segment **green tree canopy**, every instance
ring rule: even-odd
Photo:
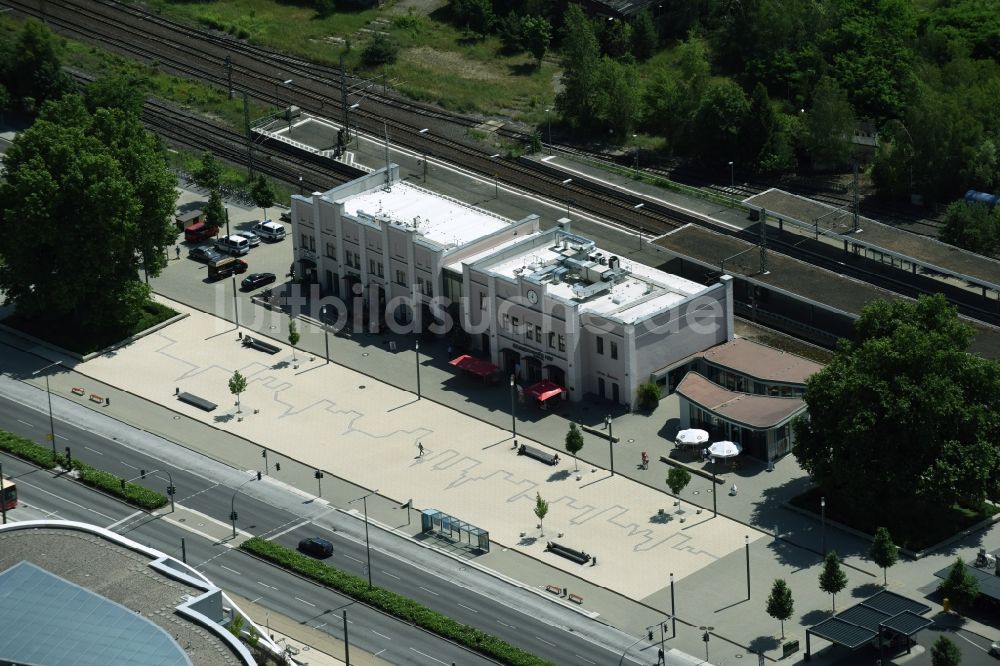
[[[557,105],[564,119],[573,127],[589,127],[594,120],[598,87],[600,60],[600,47],[591,21],[578,5],[571,4],[565,14],[561,49],[564,68],[562,79],[563,89],[557,97]]]
[[[541,531],[541,536],[544,536],[544,520],[549,510],[549,505],[548,501],[544,500],[540,494],[540,492],[536,492],[536,502],[533,511],[542,526]]]
[[[644,9],[633,19],[631,38],[632,36],[631,53],[638,61],[646,61],[654,55],[659,43],[659,38],[651,15],[648,9]]]
[[[228,229],[226,210],[219,192],[218,188],[214,188],[210,191],[209,200],[204,211],[207,224],[222,229]]]
[[[552,38],[552,30],[551,26],[547,20],[541,17],[535,16],[526,16],[521,23],[521,39],[524,46],[532,55],[536,60],[539,66],[548,48]]]
[[[953,602],[969,606],[979,594],[979,588],[977,579],[969,573],[965,564],[959,557],[949,571],[948,575],[939,586],[939,590],[944,597],[949,599]]]
[[[218,190],[221,185],[222,177],[222,165],[210,151],[205,151],[202,155],[198,164],[192,176],[196,184],[208,190]]]
[[[835,551],[830,551],[824,558],[823,568],[820,574],[819,581],[819,586],[822,592],[831,594],[831,598],[834,611],[835,611],[835,595],[843,590],[847,585],[847,578],[841,567],[839,559]]]
[[[933,644],[931,650],[932,666],[959,666],[961,662],[961,652],[957,646],[947,637],[942,635]]]
[[[300,339],[300,333],[299,333],[296,321],[293,319],[289,321],[288,332],[288,340],[293,352],[293,362],[297,360],[295,348]]]
[[[365,66],[370,67],[393,64],[398,59],[399,48],[398,44],[389,36],[381,32],[375,32],[361,53],[361,61]]]
[[[567,451],[574,456],[574,462],[575,468],[578,472],[577,455],[584,445],[584,441],[581,433],[576,423],[571,422],[565,438],[565,447]]]
[[[115,331],[134,324],[149,296],[149,289],[139,281],[138,272],[144,265],[149,275],[156,275],[166,260],[166,249],[177,237],[170,224],[176,196],[161,144],[144,130],[136,117],[106,108],[90,115],[79,95],[71,95],[47,104],[34,124],[17,137],[6,155],[7,178],[0,186],[0,220],[6,232],[0,236],[0,286],[24,317],[57,321],[64,318],[97,331]]]
[[[690,127],[691,134],[688,139],[689,151],[702,161],[708,164],[724,165],[729,161],[738,159],[740,154],[739,137],[749,108],[746,96],[741,88],[732,80],[723,80],[709,83],[697,109]]]
[[[274,204],[277,195],[270,181],[263,175],[263,174],[259,174],[253,183],[251,191],[251,196],[255,205],[262,208],[264,212],[264,219],[267,219],[267,208]]]
[[[141,115],[146,96],[150,88],[150,81],[146,75],[136,70],[131,70],[112,76],[108,76],[97,79],[89,84],[84,90],[84,96],[88,110],[93,112],[100,108],[112,108],[119,109],[128,114]]]
[[[967,203],[963,200],[958,200],[949,205],[945,213],[945,223],[940,235],[942,241],[982,254],[996,256],[1000,255],[1000,206],[991,208],[980,202]]]
[[[843,89],[831,77],[822,77],[814,90],[813,103],[806,116],[806,147],[815,163],[836,166],[849,162],[852,155],[852,139],[855,127],[855,119],[853,110]]]
[[[678,506],[679,508],[680,493],[689,483],[691,479],[690,471],[682,467],[671,467],[666,478],[666,483],[674,495],[678,497]]]
[[[240,411],[240,395],[247,389],[247,378],[238,371],[235,371],[229,380],[228,384],[231,394],[235,395],[237,399],[237,410]]]
[[[794,611],[794,603],[791,591],[783,579],[776,579],[773,584],[771,592],[766,603],[766,611],[771,617],[780,621],[782,638],[784,638],[783,622],[789,619],[792,615]]]
[[[810,417],[795,422],[797,460],[827,494],[845,499],[843,503],[859,507],[878,506],[894,535],[917,528],[927,511],[961,502],[970,507],[980,508],[988,492],[996,492],[1000,469],[1000,363],[966,353],[974,330],[958,320],[955,309],[940,295],[912,301],[874,302],[865,307],[855,325],[856,340],[842,343],[830,364],[808,380],[805,397]]]
[[[895,564],[898,560],[898,548],[893,542],[889,531],[883,527],[878,527],[875,533],[873,541],[869,551],[869,557],[876,565],[883,569],[884,577],[884,582],[887,586],[887,569]]]
[[[74,85],[71,79],[62,69],[62,46],[58,38],[48,27],[33,19],[29,19],[23,25],[12,48],[6,54],[2,75],[2,82],[14,98],[19,100],[30,108],[41,108],[46,101],[55,99],[72,90]]]

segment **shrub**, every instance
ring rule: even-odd
[[[652,410],[657,407],[662,396],[662,390],[659,384],[652,382],[647,382],[640,385],[637,392],[637,400],[638,404],[641,409]]]
[[[44,447],[26,438],[4,431],[0,431],[0,449],[6,451],[15,456],[28,461],[46,469],[55,468],[57,460],[53,456],[51,448]]]
[[[369,67],[394,63],[398,56],[399,49],[395,42],[389,37],[382,33],[376,33],[361,53],[361,59],[364,65]]]
[[[322,584],[330,587],[403,620],[414,624],[512,666],[552,666],[550,662],[545,661],[478,629],[461,623],[426,607],[416,601],[379,587],[369,587],[365,579],[339,570],[293,550],[258,537],[253,537],[242,543],[240,548]]]

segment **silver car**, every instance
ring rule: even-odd
[[[261,240],[258,235],[251,231],[240,231],[234,234],[243,238],[247,239],[251,247],[255,247],[260,245]]]

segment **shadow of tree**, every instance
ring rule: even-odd
[[[271,366],[271,369],[276,370],[284,369],[291,366],[290,362],[286,361],[281,361]]]
[[[851,595],[856,598],[867,598],[872,596],[882,590],[882,586],[873,582],[869,582],[855,587],[851,591]]]
[[[549,482],[566,480],[574,474],[571,470],[561,470],[550,475],[547,480]]]
[[[516,76],[530,76],[538,72],[538,65],[533,59],[531,62],[525,63],[513,64],[508,68],[511,75]]]
[[[529,546],[533,545],[539,541],[538,537],[524,536],[526,537],[521,537],[518,543],[519,546]]]
[[[674,441],[679,430],[679,419],[675,418],[669,418],[659,430],[657,434],[661,437],[670,441]]]
[[[674,520],[672,514],[668,513],[657,513],[650,517],[649,522],[655,524],[666,524]]]
[[[748,646],[752,652],[763,651],[765,652],[776,649],[780,646],[780,640],[773,636],[758,636],[749,642]]]
[[[234,414],[224,414],[222,415],[218,415],[213,417],[214,421],[218,423],[227,423],[233,420],[237,416]]]
[[[814,609],[805,613],[800,616],[801,624],[808,625],[814,625],[832,616],[831,610],[818,610]]]

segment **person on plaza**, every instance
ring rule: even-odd
[[[662,647],[658,649],[658,660],[657,664],[665,664],[665,657],[663,648]]]
[[[175,248],[176,257],[179,261],[180,257],[181,251],[179,244],[175,244]]]
[[[649,460],[648,455],[646,451],[641,452],[642,469],[647,469],[648,467],[648,462]]]
[[[422,443],[418,443],[418,457],[423,457],[424,453],[424,447]]]

